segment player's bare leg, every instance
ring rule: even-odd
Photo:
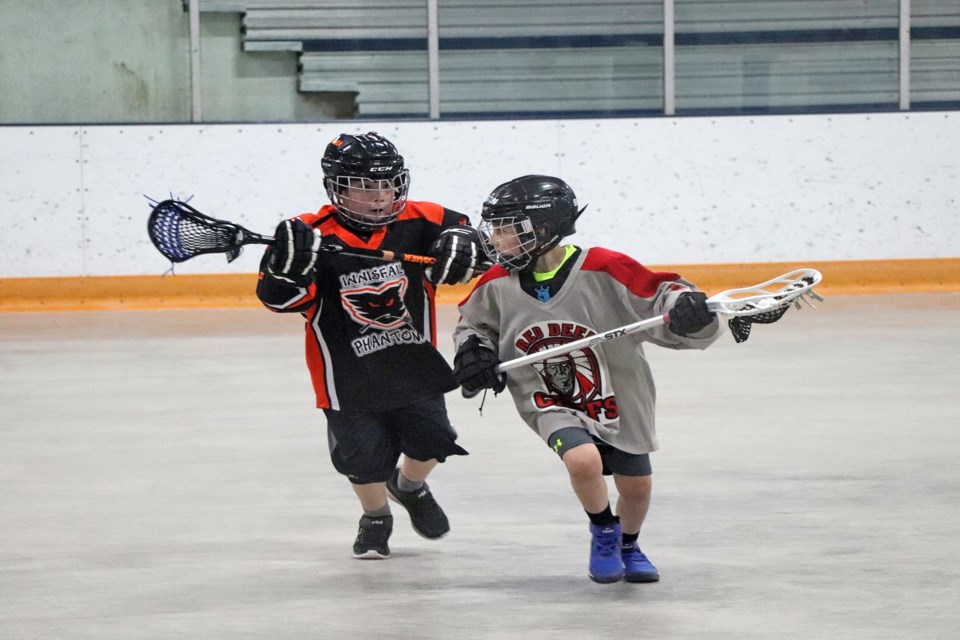
[[[652,489],[652,476],[624,476],[614,473],[614,479],[619,495],[617,503],[617,513],[620,518],[623,535],[621,555],[625,568],[625,579],[629,582],[654,582],[660,579],[656,568],[641,550],[638,543],[638,536],[649,508]]]
[[[588,574],[592,580],[602,583],[618,582],[624,575],[624,567],[620,552],[622,529],[610,510],[608,491],[606,482],[603,476],[603,463],[598,448],[590,443],[573,447],[564,453],[562,459],[567,469],[573,489],[590,518],[591,548]]]
[[[635,534],[639,533],[648,511],[650,505],[652,489],[652,476],[625,476],[614,474],[614,481],[619,494],[616,511],[625,534]]]
[[[600,513],[609,506],[609,500],[607,485],[602,474],[603,464],[599,451],[596,446],[587,444],[572,448],[565,452],[562,459],[567,469],[573,489],[585,510],[590,513]]]
[[[368,513],[376,512],[387,506],[387,495],[385,483],[357,484],[350,483],[359,500],[364,511]]]
[[[425,461],[420,461],[404,456],[401,466],[401,472],[404,478],[415,483],[420,483],[424,482],[431,471],[435,468],[438,463],[436,459]]]
[[[353,551],[354,557],[361,559],[383,559],[391,557],[388,542],[392,532],[393,520],[388,503],[385,483],[378,483],[356,484],[350,483],[362,506],[364,513],[360,520],[357,537],[355,541]]]

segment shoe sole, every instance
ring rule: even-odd
[[[413,522],[411,517],[411,526],[415,532],[421,537],[428,540],[438,540],[444,537],[449,533],[450,529],[436,536],[431,536],[426,534],[417,527]],[[407,510],[406,506],[390,491],[388,486],[387,496],[390,500]]]
[[[370,560],[375,560],[390,559],[390,553],[384,555],[374,550],[368,550],[362,554],[358,554],[354,553],[353,556],[355,559]]]
[[[628,576],[625,576],[624,581],[632,583],[649,583],[658,582],[660,578],[657,576],[649,577],[651,576],[636,576],[632,577]]]
[[[592,575],[588,574],[590,579],[595,582],[601,584],[610,584],[615,583],[620,581],[625,576],[621,575],[616,577],[606,578],[598,578]]]

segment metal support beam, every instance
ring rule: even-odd
[[[674,0],[664,0],[663,7],[663,80],[664,114],[670,116],[675,115],[675,21]]]
[[[911,62],[910,50],[911,44],[910,26],[911,22],[911,5],[910,0],[900,0],[899,41],[899,89],[900,95],[899,106],[900,110],[909,110],[911,102],[910,94],[911,78],[910,70]]]
[[[200,123],[203,119],[201,76],[200,41],[200,21],[199,0],[189,0],[189,32],[190,51],[192,122]]]
[[[428,0],[427,6],[428,48],[428,82],[429,104],[429,119],[439,119],[440,115],[439,43],[438,0]]]

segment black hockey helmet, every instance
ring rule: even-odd
[[[326,190],[341,220],[345,225],[361,231],[370,231],[387,225],[395,221],[406,205],[409,185],[409,172],[404,166],[404,159],[390,141],[374,132],[356,135],[342,134],[328,144],[321,162]]]
[[[527,175],[507,182],[494,189],[483,204],[479,228],[488,254],[496,257],[498,264],[511,271],[519,271],[534,263],[537,258],[558,245],[561,239],[574,233],[576,220],[586,207],[579,208],[575,194],[571,187],[561,179],[542,175]]]

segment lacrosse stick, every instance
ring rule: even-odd
[[[153,244],[164,256],[173,262],[182,262],[202,254],[225,253],[229,263],[239,256],[244,245],[251,244],[272,244],[275,238],[255,233],[235,223],[217,219],[202,213],[188,204],[179,200],[167,199],[154,205],[148,221],[148,233]],[[321,244],[319,251],[350,256],[371,258],[386,261],[400,261],[430,265],[436,261],[434,257],[402,253],[340,246],[335,244]]]
[[[823,299],[811,290],[823,279],[821,273],[813,269],[799,269],[754,286],[725,291],[707,299],[707,306],[713,312],[731,317],[731,323],[740,320],[749,335],[749,322],[772,323],[781,318],[791,304],[799,306],[799,301],[805,294],[819,300]],[[495,370],[501,373],[529,364],[539,362],[580,349],[588,348],[598,344],[665,325],[669,323],[669,312],[661,315],[527,355],[500,363]],[[737,339],[736,329],[731,325]],[[736,341],[744,341],[745,337]]]

